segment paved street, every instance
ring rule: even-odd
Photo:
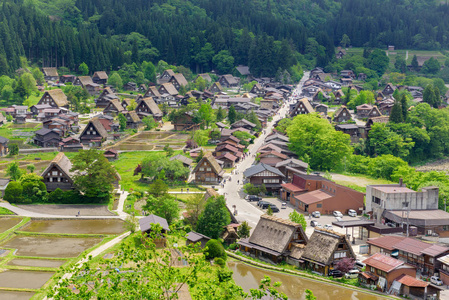
[[[273,121],[269,122],[263,133],[255,140],[253,144],[248,147],[248,156],[243,161],[239,162],[234,170],[233,174],[229,174],[225,177],[226,181],[224,188],[220,187],[219,193],[226,196],[227,204],[232,213],[235,205],[237,211],[237,215],[236,217],[239,222],[247,221],[253,231],[259,220],[261,215],[265,213],[265,212],[257,207],[254,202],[250,203],[243,198],[247,195],[242,191],[243,172],[253,164],[255,159],[253,156],[256,152],[263,144],[265,138],[271,132],[276,121],[284,117],[288,110],[289,103],[285,103],[273,118]],[[275,213],[275,215],[284,218],[288,218],[288,214],[293,210],[290,206],[285,209],[281,209],[280,213]],[[300,94],[300,88],[309,75],[307,71],[293,93]],[[277,204],[278,208],[281,208],[281,202],[277,199],[271,198],[266,201]]]

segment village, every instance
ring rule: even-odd
[[[255,259],[262,264],[275,265],[286,264],[320,277],[355,279],[354,285],[381,295],[403,296],[412,299],[444,299],[449,285],[449,213],[439,209],[439,187],[426,185],[419,191],[411,190],[401,178],[397,183],[364,185],[366,192],[335,182],[330,174],[314,170],[291,149],[289,136],[277,129],[284,120],[311,114],[330,123],[335,129],[350,136],[351,145],[367,138],[373,124],[388,124],[395,101],[393,94],[397,91],[408,90],[416,104],[423,102],[423,87],[398,86],[388,83],[377,92],[374,103],[357,105],[354,110],[342,104],[346,93],[363,91],[364,74],[345,70],[337,74],[325,73],[320,67],[307,72],[297,85],[278,83],[272,78],[254,78],[246,66],[238,66],[238,77],[230,74],[218,76],[216,81],[207,73],[197,75],[209,87],[203,91],[193,90],[180,94],[189,84],[183,74],[167,69],[158,76],[157,82],[149,86],[127,83],[121,93],[108,84],[108,74],[104,71],[95,72],[92,76],[59,75],[56,68],[43,68],[46,86],[38,103],[30,106],[14,105],[0,109],[0,125],[38,129],[33,131],[15,132],[23,138],[20,144],[0,135],[0,156],[12,162],[11,155],[28,157],[20,166],[25,168],[31,158],[45,155],[46,159],[37,158],[35,173],[40,176],[48,194],[70,191],[76,188],[73,158],[81,151],[98,150],[112,166],[124,158],[165,151],[182,175],[171,174],[168,167],[162,167],[171,194],[179,201],[196,194],[204,195],[205,199],[224,196],[231,222],[222,228],[219,236],[231,256]],[[100,219],[122,221],[131,214],[139,217],[139,228],[142,233],[151,233],[153,224],[159,224],[165,233],[171,230],[167,219],[138,207],[127,198],[136,197],[136,187],[144,187],[161,175],[152,175],[142,158],[137,164],[115,169],[113,176],[114,214],[98,213],[85,206],[72,208],[68,204],[48,205],[12,205],[5,201],[0,202],[0,206],[19,216],[39,220]],[[73,112],[71,104],[61,87],[66,85],[81,86],[95,100],[89,113]],[[0,190],[5,199],[13,199],[7,189],[14,180],[6,175],[10,168],[2,167],[0,175]],[[186,236],[186,242],[203,246],[214,237],[192,230]],[[9,236],[3,244],[0,230],[0,251],[15,248]],[[243,222],[252,229],[245,237],[238,234]],[[295,212],[302,216],[305,226],[289,218]],[[132,174],[142,178],[138,183],[124,183]],[[193,213],[181,205],[182,218],[188,219]],[[204,140],[195,137],[196,132],[207,132]],[[218,116],[209,119],[203,108]],[[243,88],[245,83],[253,83],[248,91]],[[158,247],[165,247],[165,242],[159,240]],[[225,115],[217,120],[220,110]],[[42,256],[31,252],[27,256]],[[447,103],[448,94],[442,96]]]

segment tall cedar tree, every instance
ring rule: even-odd
[[[399,101],[395,101],[390,114],[389,121],[393,123],[402,123],[403,121],[403,116],[401,104]]]
[[[237,114],[234,106],[233,105],[229,108],[228,115],[228,119],[230,124],[234,124],[232,123],[236,122]]]
[[[224,196],[217,196],[217,197],[208,198],[205,208],[203,212],[200,216],[198,220],[197,231],[213,239],[219,238],[224,226],[228,225],[231,221],[230,214],[226,206]]]
[[[405,94],[403,94],[401,98],[402,117],[404,122],[408,121],[407,120],[408,112],[407,98]]]

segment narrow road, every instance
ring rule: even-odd
[[[249,155],[236,165],[233,173],[225,177],[226,181],[224,188],[220,186],[219,193],[225,196],[228,207],[232,213],[235,205],[238,213],[236,217],[239,222],[247,221],[250,226],[254,229],[259,221],[260,216],[265,213],[254,206],[254,205],[244,199],[245,194],[242,189],[243,172],[254,164],[255,159],[253,156],[256,152],[263,144],[266,137],[272,130],[276,121],[284,118],[289,109],[289,103],[285,102],[279,110],[277,114],[273,117],[273,121],[269,122],[263,133],[259,137],[255,139],[254,143],[248,147],[248,153]],[[309,75],[309,72],[305,72],[303,78],[297,86],[292,94],[300,94],[300,90],[304,81],[308,79]]]

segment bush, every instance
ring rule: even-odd
[[[239,246],[235,243],[233,243],[229,245],[229,249],[234,250],[236,250],[238,247]]]
[[[225,260],[222,259],[224,258],[219,257],[214,259],[214,263],[220,266],[220,267],[224,267],[225,265]]]
[[[19,182],[13,181],[8,184],[8,185],[5,190],[4,200],[5,200],[11,203],[22,203],[24,202],[23,193],[23,189],[22,185]]]
[[[212,239],[206,243],[206,251],[205,253],[206,259],[210,259],[221,258],[226,259],[226,256],[225,251],[223,246],[218,240]]]

